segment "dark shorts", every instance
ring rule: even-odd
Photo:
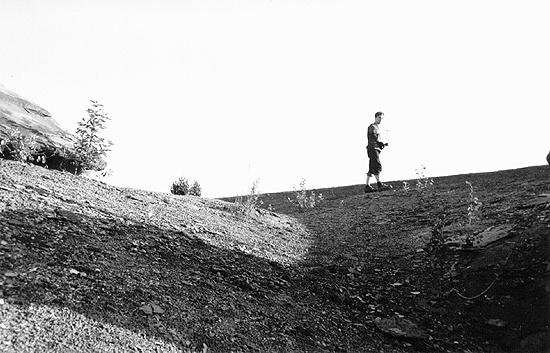
[[[370,176],[375,175],[379,175],[382,170],[382,166],[380,160],[380,156],[379,158],[380,151],[374,148],[367,147],[367,152],[369,160],[369,169],[367,174]]]

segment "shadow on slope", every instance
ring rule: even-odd
[[[3,295],[9,302],[27,306],[46,305],[69,309],[96,321],[155,336],[184,348],[195,347],[201,350],[204,343],[213,351],[247,350],[278,351],[300,351],[316,349],[341,350],[347,347],[363,350],[370,340],[359,339],[357,333],[350,329],[351,340],[341,333],[341,325],[346,325],[337,309],[322,306],[317,296],[302,285],[300,275],[292,269],[271,261],[249,255],[237,250],[230,250],[212,246],[181,231],[162,229],[146,224],[128,224],[119,220],[94,218],[67,211],[46,213],[27,209],[0,212],[3,227],[1,252],[8,255],[1,257],[0,268],[4,275]],[[15,347],[24,348],[35,340],[28,336],[20,335],[13,343]],[[49,343],[52,350],[63,348],[61,341]]]

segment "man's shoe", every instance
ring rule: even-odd
[[[364,189],[364,192],[367,193],[374,192],[375,190],[372,186],[368,185],[366,185]]]

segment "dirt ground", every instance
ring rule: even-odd
[[[326,199],[312,209],[304,211],[287,201],[292,193],[265,194],[260,197],[265,207],[248,211],[236,203],[114,187],[93,180],[0,159],[0,351],[13,352],[82,351],[293,352],[548,352],[548,324],[550,201],[550,168],[543,166],[488,173],[434,178],[433,185],[417,190],[412,180],[405,191],[401,182],[395,182],[391,191],[363,195],[361,185],[320,190]],[[468,181],[481,205],[468,217],[471,196]],[[466,246],[465,238],[471,236],[487,244]]]

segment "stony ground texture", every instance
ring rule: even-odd
[[[396,183],[393,191],[363,195],[360,186],[322,190],[327,200],[305,213],[286,200],[292,193],[261,195],[265,205],[272,204],[275,212],[264,209],[247,210],[235,203],[115,187],[77,176],[0,159],[0,351],[52,352],[75,351],[98,352],[174,352],[296,352],[543,351],[548,327],[548,236],[550,232],[550,202],[540,194],[549,193],[550,168],[542,167],[435,179],[432,188],[405,191]],[[433,233],[457,245],[465,235],[504,225],[508,227],[503,238],[479,248],[433,246]],[[470,181],[482,205],[470,224],[467,214],[469,189],[464,181]]]

